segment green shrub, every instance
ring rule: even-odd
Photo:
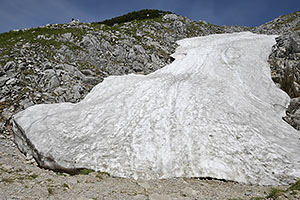
[[[131,12],[122,16],[116,17],[111,19],[105,20],[101,22],[96,22],[94,23],[109,25],[107,26],[112,26],[116,24],[119,24],[136,20],[153,19],[159,17],[160,17],[166,14],[171,14],[172,12],[156,10],[157,9],[143,9],[145,10]]]

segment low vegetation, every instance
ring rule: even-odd
[[[276,188],[272,188],[268,194],[264,197],[253,197],[249,199],[252,200],[278,200],[283,198],[280,198],[284,195],[285,196],[287,196],[287,192],[290,196],[291,197],[286,197],[289,199],[293,199],[291,196],[296,195],[298,195],[298,191],[300,191],[300,178],[299,180],[295,182],[295,183],[285,190]],[[231,198],[227,200],[245,200],[242,198]],[[285,197],[284,199],[286,199]]]
[[[122,16],[117,17],[99,22],[95,22],[99,24],[104,24],[110,26],[127,22],[132,22],[130,21],[138,20],[151,19],[163,16],[163,15],[172,13],[172,12],[156,10],[154,9],[143,9],[145,10],[131,12]]]
[[[79,174],[83,175],[87,175],[92,172],[94,172],[94,170],[88,169],[81,169],[79,172]]]
[[[296,190],[300,191],[300,178],[298,181],[288,188],[288,190]]]
[[[49,187],[47,190],[48,190],[49,195],[53,195],[54,194],[54,190],[53,189]]]
[[[64,41],[60,40],[61,36],[66,33],[71,33],[73,38],[77,40],[81,40],[86,31],[79,28],[60,28],[58,24],[57,26],[45,27],[40,27],[22,30],[15,30],[0,34],[0,64],[4,64],[3,65],[9,61],[14,60],[17,56],[21,55],[20,51],[26,52],[28,47],[32,53],[32,49],[33,50],[43,56],[50,59],[55,55],[56,51],[62,47],[63,45],[66,46],[73,51],[82,50],[80,46],[75,45],[74,42]],[[35,55],[29,55],[26,57],[31,57]]]
[[[281,199],[281,196],[286,194],[289,193],[289,195],[296,195],[299,193],[296,191],[300,191],[300,179],[297,181],[287,189],[285,190],[276,188],[272,188],[269,193],[266,197],[257,197],[250,199],[253,200],[258,200],[269,199],[276,200]]]
[[[14,181],[14,179],[10,178],[4,178],[3,177],[2,182],[9,183],[13,183]]]
[[[100,179],[101,180],[105,178],[103,177],[110,177],[110,174],[106,172],[102,172],[98,171],[96,175],[96,177]]]
[[[278,198],[281,194],[285,192],[285,190],[278,189],[276,188],[272,188],[270,192],[269,193],[266,198],[269,199],[274,199],[274,200],[278,199]]]

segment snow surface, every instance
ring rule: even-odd
[[[245,33],[222,34],[181,40],[175,54],[175,62],[149,75],[139,75],[111,76],[93,88],[83,101],[76,104],[66,103],[33,106],[15,115],[14,120],[15,141],[23,152],[33,155],[42,167],[54,169],[64,169],[87,168],[107,172],[114,176],[131,177],[138,179],[149,179],[179,177],[209,177],[236,181],[244,183],[267,185],[287,184],[300,177],[300,134],[281,119],[290,100],[287,94],[277,88],[271,79],[269,66],[266,61],[272,46],[275,42],[275,36],[260,35],[244,32]]]

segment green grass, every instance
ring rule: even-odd
[[[109,177],[110,177],[110,174],[106,172],[102,172],[98,171],[96,175],[97,178],[102,179],[106,176]]]
[[[296,16],[292,16],[278,23],[281,24],[285,24],[293,22],[297,17]]]
[[[2,47],[6,45],[13,45],[22,40],[27,41],[35,41],[40,42],[46,44],[50,44],[46,42],[49,41],[50,43],[55,42],[55,40],[50,39],[37,39],[39,35],[43,35],[48,38],[52,36],[54,37],[66,33],[72,33],[73,36],[78,37],[81,39],[81,36],[85,34],[87,32],[78,28],[61,28],[57,29],[45,27],[38,27],[36,28],[29,29],[27,30],[11,31],[4,33],[0,34],[0,47]],[[56,41],[58,43],[55,44],[61,44],[61,42]]]
[[[300,192],[300,178],[297,182],[296,180],[296,183],[295,183],[287,189],[290,190],[299,190]]]
[[[33,179],[35,179],[39,176],[37,174],[33,174],[29,176]]]
[[[278,197],[283,193],[287,191],[279,189],[275,188],[272,188],[267,197],[265,198],[273,199],[274,200],[278,199]]]
[[[266,195],[268,196],[262,197],[253,197],[249,200],[259,200],[270,199],[274,200],[281,199],[278,197],[281,197],[283,193],[285,193],[289,191],[293,191],[289,194],[293,195],[297,194],[296,190],[300,190],[300,180],[298,180],[298,181],[287,189],[285,190],[280,189],[276,188],[272,188],[268,194]]]
[[[294,29],[294,31],[296,31],[300,30],[300,23],[299,21]]]
[[[27,179],[23,176],[19,177],[16,178],[19,180],[23,180]]]
[[[60,38],[62,34],[68,33],[72,33],[72,37],[76,40],[82,40],[83,36],[88,31],[78,28],[62,28],[40,27],[32,28],[27,30],[11,31],[4,33],[0,34],[0,64],[5,65],[6,62],[12,60],[19,55],[22,48],[24,44],[29,43],[31,51],[37,52],[41,55],[44,55],[44,57],[51,58],[55,55],[56,50],[60,48],[63,44],[73,51],[73,52],[77,50],[84,51],[80,46],[78,46],[71,42],[67,41],[61,41],[57,38]],[[46,37],[46,39],[38,38],[39,35],[42,35]],[[34,56],[28,54],[29,57]]]
[[[79,172],[79,174],[84,175],[88,175],[90,173],[95,171],[91,169],[81,169]]]
[[[286,15],[284,15],[280,17],[282,20],[282,21],[278,23],[280,24],[284,24],[292,22],[298,17],[299,17],[300,13],[300,11],[296,11],[298,12],[291,13]],[[287,18],[285,19],[282,18]]]
[[[3,177],[2,182],[9,183],[13,183],[14,181],[14,179],[10,178],[4,178]]]
[[[60,172],[56,172],[56,175],[61,176],[66,176],[64,173]]]

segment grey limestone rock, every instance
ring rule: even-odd
[[[299,120],[300,116],[299,112],[296,112],[295,106],[300,109],[299,104],[293,102],[294,101],[299,101],[300,91],[300,56],[299,52],[300,44],[300,32],[288,33],[276,38],[276,44],[272,47],[272,52],[269,57],[269,62],[271,65],[272,77],[275,83],[282,89],[289,94],[290,98],[294,98],[291,104],[292,109],[289,109],[287,113],[287,117],[285,117],[286,121],[290,123],[294,127],[299,131],[300,124]]]
[[[4,67],[5,72],[6,71],[10,70],[16,66],[15,62],[14,61],[10,61],[6,63]]]
[[[66,42],[68,41],[72,42],[73,41],[72,34],[73,33],[65,33],[60,36],[62,36],[62,40]]]
[[[1,76],[0,79],[0,87],[4,86],[6,83],[10,78],[5,76]]]
[[[168,14],[164,15],[162,19],[165,20],[170,20],[174,21],[179,19],[180,17],[178,15],[174,14]]]
[[[141,54],[145,54],[145,52],[144,48],[140,45],[134,45],[133,48],[134,50]]]
[[[51,88],[55,88],[59,86],[60,84],[60,82],[58,78],[56,77],[58,76],[54,76],[50,79],[49,83],[49,87]]]
[[[91,85],[95,85],[104,80],[100,77],[98,78],[99,77],[85,76],[83,80],[83,82],[87,83]]]
[[[284,120],[288,122],[288,123],[296,129],[300,131],[300,97],[296,98],[292,98],[289,106],[287,110],[287,114],[284,118]],[[300,140],[300,137],[299,138]]]
[[[1,64],[0,65],[0,77],[6,74],[5,73],[5,72]]]
[[[15,78],[10,78],[7,82],[6,80],[6,85],[15,85],[17,83],[17,79]]]
[[[57,75],[56,74],[55,70],[51,69],[46,69],[43,73],[43,80],[50,80],[53,76]]]

